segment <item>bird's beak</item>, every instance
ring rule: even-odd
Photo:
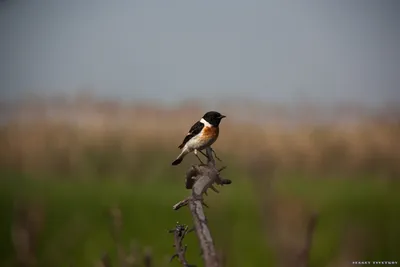
[[[220,119],[225,118],[227,117],[225,115],[221,115],[220,118]]]

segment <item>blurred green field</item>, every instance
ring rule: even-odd
[[[166,110],[150,106],[126,106],[117,104],[78,102],[59,111],[67,117],[73,112],[76,118],[64,119],[49,116],[54,110],[39,102],[31,107],[24,103],[11,121],[0,128],[0,247],[0,266],[50,267],[57,266],[102,266],[97,263],[105,253],[109,254],[114,266],[142,266],[144,252],[150,251],[154,267],[179,266],[179,262],[167,263],[173,253],[173,236],[166,231],[173,228],[177,221],[191,226],[192,220],[188,209],[173,211],[171,207],[191,193],[184,188],[184,175],[189,165],[198,161],[190,154],[180,166],[174,168],[170,164],[178,152],[177,147],[189,124],[203,112],[189,107],[173,110]],[[313,234],[309,267],[345,267],[358,260],[399,261],[400,249],[400,149],[398,139],[400,131],[399,118],[373,117],[348,124],[339,122],[321,126],[306,123],[289,130],[283,123],[260,123],[237,127],[239,122],[226,119],[220,138],[214,147],[228,169],[222,175],[234,182],[220,189],[220,195],[211,191],[205,202],[212,208],[206,210],[216,247],[226,260],[225,267],[262,267],[267,266],[290,267],[299,265],[299,254],[305,247],[308,221],[315,212],[319,215]],[[189,262],[201,266],[200,251],[195,233],[191,233],[186,239]],[[121,213],[122,226],[118,226],[118,220],[110,215],[112,211]],[[226,112],[233,119],[234,109]],[[127,261],[131,264],[122,265],[120,261]],[[172,120],[177,127],[169,127]]]
[[[191,225],[191,218],[188,209],[173,211],[171,207],[189,193],[183,186],[184,166],[180,169],[164,168],[161,161],[141,179],[99,179],[76,179],[76,177],[56,177],[52,179],[13,172],[1,171],[0,202],[2,218],[0,228],[1,248],[0,252],[1,266],[12,266],[17,256],[10,232],[15,221],[15,200],[28,205],[40,204],[44,211],[42,228],[39,232],[35,252],[38,261],[36,266],[92,266],[107,251],[115,263],[117,262],[117,248],[112,235],[112,221],[108,210],[113,207],[119,207],[122,213],[122,224],[121,240],[127,250],[133,241],[142,252],[147,246],[151,248],[155,266],[166,266],[167,259],[174,253],[172,246],[173,238],[166,230],[173,228],[177,221]],[[378,180],[373,177],[355,177],[348,179],[341,177],[327,179],[297,174],[282,174],[275,178],[272,188],[264,190],[267,195],[272,192],[276,210],[281,210],[280,200],[292,200],[303,203],[308,208],[319,212],[320,216],[314,238],[311,254],[311,266],[326,266],[340,256],[343,245],[342,240],[346,227],[351,226],[362,229],[364,234],[358,241],[356,235],[351,242],[364,247],[355,260],[398,260],[400,249],[400,207],[399,182]],[[231,167],[224,172],[225,176],[233,180],[233,184],[220,188],[221,194],[210,193],[206,200],[211,208],[206,210],[217,249],[223,251],[227,259],[227,266],[277,266],[277,247],[272,247],[268,236],[280,231],[279,229],[268,229],[262,219],[263,184],[250,179],[245,171]],[[185,241],[188,245],[188,258],[190,262],[202,266],[196,237],[194,233],[189,235]],[[295,223],[291,221],[278,221],[278,227]],[[290,206],[281,206],[290,213]],[[168,266],[180,266],[177,262]]]

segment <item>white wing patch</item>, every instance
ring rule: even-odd
[[[203,118],[202,119],[201,117],[200,122],[204,124],[205,127],[211,127],[212,125]]]

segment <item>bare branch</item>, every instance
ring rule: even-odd
[[[173,206],[173,209],[176,210],[177,210],[184,206],[187,206],[189,201],[189,198],[187,198],[183,200],[178,202],[178,203]]]
[[[186,174],[186,189],[192,189],[191,196],[179,202],[172,207],[176,210],[184,206],[188,205],[189,207],[194,221],[195,229],[201,248],[203,260],[205,264],[204,267],[219,267],[221,266],[216,252],[211,234],[207,224],[207,219],[204,213],[203,206],[209,207],[204,203],[203,196],[209,188],[218,193],[219,191],[213,186],[214,184],[223,185],[232,183],[229,179],[225,179],[220,176],[220,172],[227,167],[224,167],[218,170],[215,165],[212,148],[207,148],[206,151],[208,160],[207,164],[193,165]],[[179,253],[175,256],[179,258]]]

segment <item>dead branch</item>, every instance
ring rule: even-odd
[[[188,226],[177,223],[176,227],[168,232],[175,234],[174,235],[174,245],[173,245],[175,248],[176,254],[173,255],[170,260],[171,261],[176,258],[178,259],[181,264],[185,267],[195,267],[195,265],[189,265],[185,257],[185,255],[187,250],[187,246],[182,244],[184,238],[189,231]]]
[[[220,264],[211,234],[207,224],[207,219],[204,213],[203,205],[207,207],[203,199],[203,194],[207,194],[207,190],[210,189],[218,193],[219,192],[214,186],[214,184],[221,185],[229,184],[232,182],[228,179],[224,179],[220,174],[223,168],[218,170],[216,167],[212,149],[208,148],[206,151],[208,160],[207,164],[193,165],[186,174],[186,189],[192,189],[192,194],[187,198],[179,202],[172,207],[176,210],[184,206],[188,205],[190,209],[194,222],[194,226],[201,248],[203,260],[205,264],[205,267],[220,267]]]

